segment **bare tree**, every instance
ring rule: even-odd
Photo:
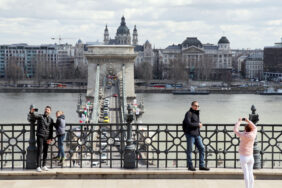
[[[214,59],[212,54],[206,54],[202,56],[198,64],[197,65],[197,69],[198,79],[203,80],[207,80],[211,79],[211,74],[214,67],[215,69],[215,64],[216,60]]]
[[[74,69],[74,78],[80,79],[87,80],[88,76],[88,65],[86,64],[82,64],[81,62],[80,66],[76,66]]]
[[[9,56],[8,59],[6,69],[6,79],[7,77],[8,81],[12,81],[15,84],[20,80],[24,78],[23,67],[22,65],[21,67],[20,61],[18,61],[17,57],[11,56]]]
[[[141,79],[143,79],[146,83],[147,86],[149,82],[153,77],[153,68],[151,64],[147,62],[143,62],[135,66],[135,74],[136,78]]]
[[[170,61],[169,64],[170,69],[169,70],[169,77],[174,83],[174,84],[176,88],[176,84],[179,82],[187,81],[188,82],[189,75],[187,69],[186,63],[184,63],[180,57],[180,55],[178,55],[178,56]]]
[[[162,61],[160,61],[160,58],[159,53],[157,50],[155,53],[155,57],[153,67],[153,78],[156,79],[163,79],[164,66],[163,65]]]

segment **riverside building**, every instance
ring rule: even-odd
[[[264,75],[265,79],[272,80],[282,79],[282,39],[281,37],[281,42],[275,43],[275,45],[274,46],[270,46],[264,47]]]
[[[224,76],[231,76],[232,64],[232,55],[230,47],[230,43],[228,39],[224,36],[219,40],[217,45],[211,44],[202,44],[200,40],[196,37],[188,37],[180,44],[174,45],[176,44],[171,45],[161,51],[163,52],[159,53],[162,54],[161,60],[165,70],[163,74],[166,79],[168,76],[168,72],[171,66],[172,62],[176,63],[180,61],[185,63],[185,67],[191,79],[203,79],[204,75],[209,75],[204,79],[223,79]]]
[[[74,62],[73,57],[74,54],[72,46],[67,44],[53,45],[54,44],[46,45],[29,45],[25,43],[21,44],[0,45],[0,78],[7,78],[8,73],[11,69],[15,69],[16,66],[18,70],[20,70],[24,78],[31,78],[35,77],[37,72],[41,72],[43,70],[47,70],[52,73],[56,74],[56,71],[67,70],[73,67]],[[49,75],[41,75],[45,77]]]
[[[10,65],[13,64],[17,65],[21,69],[23,73],[25,78],[30,78],[34,77],[36,70],[36,61],[39,59],[43,60],[50,63],[51,66],[56,66],[58,58],[57,50],[55,46],[56,45],[28,45],[24,43],[20,44],[4,45],[0,45],[0,77],[4,79],[7,75],[7,69],[8,71]]]

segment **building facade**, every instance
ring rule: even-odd
[[[45,78],[53,78],[59,71],[66,70],[73,67],[74,60],[73,59],[73,49],[71,45],[29,45],[25,44],[0,45],[0,78],[8,78],[11,73],[15,68],[21,72],[23,78],[31,78],[35,77],[40,74]]]
[[[84,53],[86,46],[86,45],[82,43],[83,42],[79,39],[76,44],[74,48],[74,65],[75,67],[79,67],[87,64],[87,60],[85,56],[84,57]]]
[[[181,62],[185,64],[186,70],[190,78],[195,79],[223,79],[223,75],[227,74],[227,75],[231,76],[232,64],[232,54],[230,48],[230,43],[226,37],[222,37],[218,42],[218,45],[208,44],[202,44],[200,40],[195,37],[187,37],[182,43],[177,45],[173,44],[162,50],[161,55],[162,55],[161,59],[165,70],[163,73],[164,79],[168,78],[169,72],[173,65],[173,63],[177,63]]]
[[[282,77],[282,38],[280,43],[275,43],[275,45],[273,46],[265,47],[264,50],[264,75],[266,79],[273,80],[277,79],[281,77]]]
[[[255,53],[250,55],[245,59],[244,64],[245,62],[245,78],[251,79],[255,79],[262,80],[263,78],[263,53]]]
[[[151,64],[152,67],[154,63],[154,54],[151,43],[147,40],[144,44],[145,45],[135,45],[134,51],[138,54],[135,60],[135,65],[137,65],[141,63],[147,63]]]
[[[10,45],[1,45],[0,48],[0,77],[5,79],[8,75],[9,70],[9,66],[13,64],[21,69],[24,78],[31,78],[35,76],[36,70],[38,68],[38,64],[36,68],[36,63],[38,61],[39,61],[47,63],[52,67],[56,66],[56,65],[58,61],[58,55],[56,47],[53,45],[42,45],[34,46],[36,45],[18,44],[14,44]]]

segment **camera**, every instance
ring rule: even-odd
[[[242,121],[246,121],[246,118],[242,118]]]
[[[30,105],[30,110],[34,109],[35,112],[38,112],[38,108],[34,108],[34,106],[32,105]]]

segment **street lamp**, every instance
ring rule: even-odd
[[[124,157],[124,168],[129,169],[135,168],[137,166],[135,165],[136,159],[135,146],[134,146],[132,138],[132,126],[131,124],[134,118],[133,115],[133,110],[131,105],[129,103],[127,107],[128,113],[126,116],[127,126],[127,140],[126,142],[127,144],[125,148]]]

